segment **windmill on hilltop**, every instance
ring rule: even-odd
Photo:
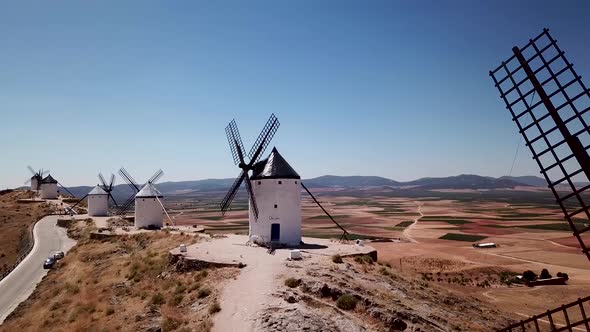
[[[30,190],[35,191],[36,191],[40,190],[41,182],[47,173],[48,175],[50,171],[48,170],[38,169],[40,170],[36,171],[30,166],[27,166],[28,170],[32,173],[32,177],[28,179],[25,183],[25,185],[30,185]]]
[[[163,227],[163,212],[167,214],[162,202],[163,195],[156,189],[155,184],[164,174],[162,170],[158,170],[143,186],[138,185],[128,171],[123,168],[118,172],[127,183],[132,190],[132,194],[128,199],[121,207],[119,211],[119,215],[124,216],[131,207],[135,206],[135,212],[134,225],[136,228]],[[170,217],[168,216],[169,220],[171,221]]]
[[[110,182],[109,180],[108,184],[105,179],[101,173],[99,173],[98,176],[100,184],[96,185],[92,190],[83,197],[74,205],[69,209],[71,214],[75,210],[73,210],[76,206],[86,198],[88,198],[88,216],[108,216],[109,200],[110,198],[117,208],[118,205],[111,193],[112,193],[115,181],[115,175],[111,174]]]
[[[232,202],[243,182],[245,181],[249,199],[249,235],[250,241],[264,245],[278,244],[292,246],[297,246],[301,244],[301,188],[303,187],[323,211],[343,232],[343,239],[348,234],[321,205],[301,181],[301,177],[280,154],[275,146],[267,158],[261,161],[262,155],[270,143],[280,124],[276,116],[272,114],[247,155],[246,154],[235,120],[231,121],[225,130],[234,162],[242,170],[219,205],[223,215],[229,210]]]

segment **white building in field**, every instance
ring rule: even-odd
[[[36,174],[30,178],[30,190],[35,191],[36,191],[40,190],[40,186],[42,179],[38,174]]]
[[[271,243],[281,244],[289,246],[297,246],[301,244],[301,182],[300,177],[297,173],[279,153],[274,147],[268,158],[255,164],[251,179],[253,191],[259,213],[257,220],[250,206],[249,215],[249,236],[251,241],[264,244]]]
[[[48,176],[42,179],[40,184],[41,196],[42,199],[56,199],[57,197],[57,186],[58,182],[50,175],[48,175]]]
[[[98,185],[88,193],[88,216],[108,216],[108,200],[109,199],[108,194],[103,188]]]
[[[149,226],[162,227],[163,225],[163,207],[160,200],[163,198],[162,194],[157,190],[153,184],[148,183],[135,195],[135,220],[134,224],[136,228],[145,228]]]

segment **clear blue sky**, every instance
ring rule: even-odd
[[[97,172],[111,173],[123,165],[141,182],[159,168],[165,169],[164,181],[233,177],[239,172],[232,162],[223,127],[235,116],[248,149],[272,111],[282,123],[273,143],[304,178],[327,174],[346,175],[378,175],[400,180],[467,173],[495,176],[508,174],[519,136],[488,75],[488,71],[544,27],[549,27],[581,75],[590,77],[590,20],[590,1],[313,1],[35,1],[1,2],[0,11],[0,187],[20,186],[29,175],[25,165],[52,169],[52,174],[66,185],[95,184]],[[513,175],[539,174],[526,149],[522,146]]]

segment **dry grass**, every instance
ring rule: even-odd
[[[79,238],[79,242],[60,263],[57,269],[51,271],[27,301],[20,305],[1,327],[0,331],[43,330],[57,328],[66,331],[88,331],[145,330],[151,327],[161,327],[163,331],[194,329],[207,332],[212,326],[211,317],[216,311],[209,309],[215,306],[219,292],[224,280],[232,278],[238,273],[237,269],[220,269],[182,273],[175,272],[168,266],[168,250],[182,243],[190,244],[198,239],[189,235],[176,235],[163,232],[145,233],[129,236],[121,236],[108,241],[88,240],[89,230],[93,228],[84,221],[80,221],[74,225],[70,225],[69,233]]]
[[[0,226],[3,230],[0,233],[0,263],[0,275],[2,274],[15,264],[18,259],[26,250],[31,240],[31,235],[30,230],[33,224],[44,216],[51,213],[49,205],[45,203],[18,203],[18,199],[26,199],[32,197],[32,192],[20,191],[13,191],[0,196]]]

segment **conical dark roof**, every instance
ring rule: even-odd
[[[49,175],[43,179],[42,182],[43,183],[56,183],[56,184],[58,183],[57,180],[56,180],[50,175]]]
[[[280,154],[276,148],[273,148],[268,158],[259,162],[254,165],[253,170],[253,174],[251,179],[300,179],[299,175]]]

